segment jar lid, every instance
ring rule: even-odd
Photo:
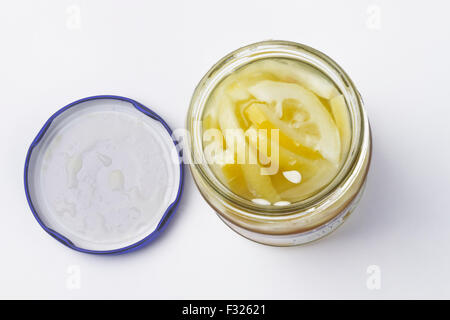
[[[175,212],[182,193],[183,169],[176,141],[172,136],[172,131],[162,118],[150,109],[131,99],[117,96],[94,96],[75,101],[56,112],[45,124],[32,143],[27,154],[24,173],[25,191],[30,208],[41,227],[58,241],[77,251],[99,254],[112,254],[132,251],[152,241],[162,232]]]

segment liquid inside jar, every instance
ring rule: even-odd
[[[208,100],[202,117],[203,139],[203,151],[208,164],[218,179],[235,194],[259,204],[272,205],[287,205],[310,197],[329,184],[339,171],[347,155],[351,139],[351,124],[348,109],[345,100],[331,80],[315,68],[295,60],[279,58],[268,58],[249,63],[229,75],[215,87]]]

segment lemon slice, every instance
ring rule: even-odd
[[[283,60],[275,59],[263,59],[252,64],[242,71],[242,76],[251,75],[260,75],[269,74],[272,76],[272,80],[277,80],[289,82],[294,82],[298,83],[319,96],[326,99],[330,99],[339,94],[339,93],[332,82],[317,70],[308,65],[284,59]],[[264,79],[268,79],[267,75]]]
[[[219,107],[219,122],[222,132],[225,136],[225,140],[228,148],[238,143],[238,148],[233,148],[233,152],[236,157],[237,163],[241,166],[241,170],[248,190],[255,198],[262,198],[272,203],[281,200],[272,184],[270,177],[265,175],[261,175],[261,166],[256,163],[249,163],[248,159],[257,159],[257,155],[255,149],[249,146],[245,139],[244,132],[240,125],[236,115],[234,105],[232,104],[230,99],[224,96]],[[240,143],[245,149],[239,148]],[[248,154],[248,158],[245,156]]]
[[[302,145],[320,153],[324,158],[337,165],[339,161],[341,149],[339,132],[330,114],[314,94],[297,84],[277,82],[269,80],[264,80],[249,88],[249,92],[257,99],[269,105],[274,103],[277,115],[272,112],[268,106],[263,104],[253,104],[246,109],[246,114],[250,120],[257,126],[264,122],[270,123],[272,127],[280,129],[280,132],[293,140],[297,146]],[[297,128],[292,127],[283,121],[279,117],[282,112],[283,101],[287,99],[293,99],[298,101],[301,106],[309,115],[309,120],[305,122]],[[313,132],[312,128],[317,128],[317,132]]]
[[[276,168],[277,170],[273,174],[283,171],[299,171],[304,178],[308,179],[314,176],[321,164],[327,160],[319,159],[310,159],[291,151],[282,146],[278,145],[278,150],[273,150],[272,142],[266,130],[258,130],[253,126],[246,131],[246,135],[251,136],[248,132],[252,130],[256,131],[257,140],[249,139],[249,143],[256,149],[258,149],[260,159],[261,159],[271,168]],[[264,160],[268,158],[268,163]]]
[[[213,171],[220,181],[230,189],[234,193],[245,198],[249,198],[253,196],[248,190],[246,186],[246,182],[242,172],[241,166],[237,164],[213,164],[211,166]]]
[[[259,148],[259,153],[270,160],[270,166],[278,168],[277,173],[271,176],[273,186],[282,200],[286,200],[294,202],[305,198],[321,189],[337,174],[338,168],[327,160],[323,159],[312,159],[306,158],[279,145],[278,152],[278,157],[272,153],[270,140],[264,130],[257,130],[253,126],[247,132],[255,129],[258,137],[258,144],[250,139],[250,143]],[[300,181],[286,177],[286,172],[297,172],[301,176]],[[267,148],[260,148],[261,145],[268,146]]]
[[[212,129],[218,129],[219,127],[219,122],[216,115],[212,114],[208,114],[204,116],[202,122],[203,120],[203,131],[206,131]]]
[[[259,129],[264,129],[270,132],[273,130],[279,130],[279,144],[292,152],[304,155],[306,157],[313,159],[321,159],[322,157],[320,153],[307,146],[308,145],[314,146],[318,139],[311,138],[288,126],[289,125],[272,114],[272,111],[264,103],[253,103],[248,107],[246,108],[244,112],[246,116],[252,124],[254,126]]]
[[[273,185],[279,192],[280,198],[284,200],[293,202],[301,200],[306,198],[317,192],[326,186],[330,182],[337,172],[337,168],[329,162],[324,160],[318,167],[317,165],[317,171],[313,177],[308,179],[302,180],[300,184],[295,184],[289,181],[282,175],[277,175],[272,178]]]
[[[342,148],[341,150],[342,158],[348,153],[351,140],[351,128],[349,112],[346,104],[343,95],[339,95],[330,100],[330,104],[333,116],[340,133]]]
[[[251,194],[256,198],[261,198],[265,199],[271,203],[274,203],[281,200],[277,192],[272,183],[271,177],[267,175],[261,175],[261,167],[256,164],[243,164],[242,167],[242,171],[244,175],[247,185],[247,187]]]

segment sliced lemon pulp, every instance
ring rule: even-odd
[[[258,100],[268,103],[275,103],[276,115],[269,112],[261,103],[257,106],[253,104],[254,108],[247,111],[249,114],[256,108],[260,108],[260,116],[266,116],[265,120],[271,123],[274,127],[278,127],[283,133],[299,144],[317,151],[326,159],[337,164],[340,156],[340,141],[339,132],[330,114],[314,94],[297,84],[289,83],[276,82],[268,80],[264,80],[248,89]],[[304,111],[309,115],[310,119],[302,123],[299,123],[297,128],[291,126],[280,119],[283,114],[283,102],[288,99],[293,99],[298,101]],[[313,132],[313,127],[317,127],[317,132]]]
[[[217,85],[207,103],[203,116],[203,129],[205,134],[208,130],[215,130],[223,134],[216,146],[219,160],[210,165],[217,178],[236,195],[260,204],[293,203],[304,199],[316,193],[328,184],[337,173],[347,154],[351,139],[351,128],[349,112],[345,100],[330,80],[318,71],[307,65],[289,60],[269,58],[252,63],[234,72]],[[205,153],[211,146],[210,136],[204,143]]]
[[[343,158],[348,152],[351,140],[351,132],[350,115],[343,96],[339,95],[330,100],[330,104],[332,112],[334,118],[340,134],[342,144],[341,152]]]

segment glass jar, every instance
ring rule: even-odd
[[[189,149],[188,153],[192,175],[202,195],[229,227],[246,238],[268,245],[285,246],[303,244],[321,238],[336,229],[352,212],[361,196],[369,167],[371,154],[371,138],[369,124],[360,94],[347,74],[331,58],[312,48],[298,43],[283,41],[264,41],[243,47],[227,55],[213,66],[199,83],[193,95],[187,117],[187,126],[189,133]],[[202,124],[201,120],[206,103],[214,88],[227,76],[244,65],[264,58],[285,58],[297,60],[312,66],[329,77],[344,97],[348,108],[352,127],[350,149],[341,169],[331,182],[311,197],[285,206],[262,205],[240,197],[232,192],[219,181],[208,164],[203,153]]]

